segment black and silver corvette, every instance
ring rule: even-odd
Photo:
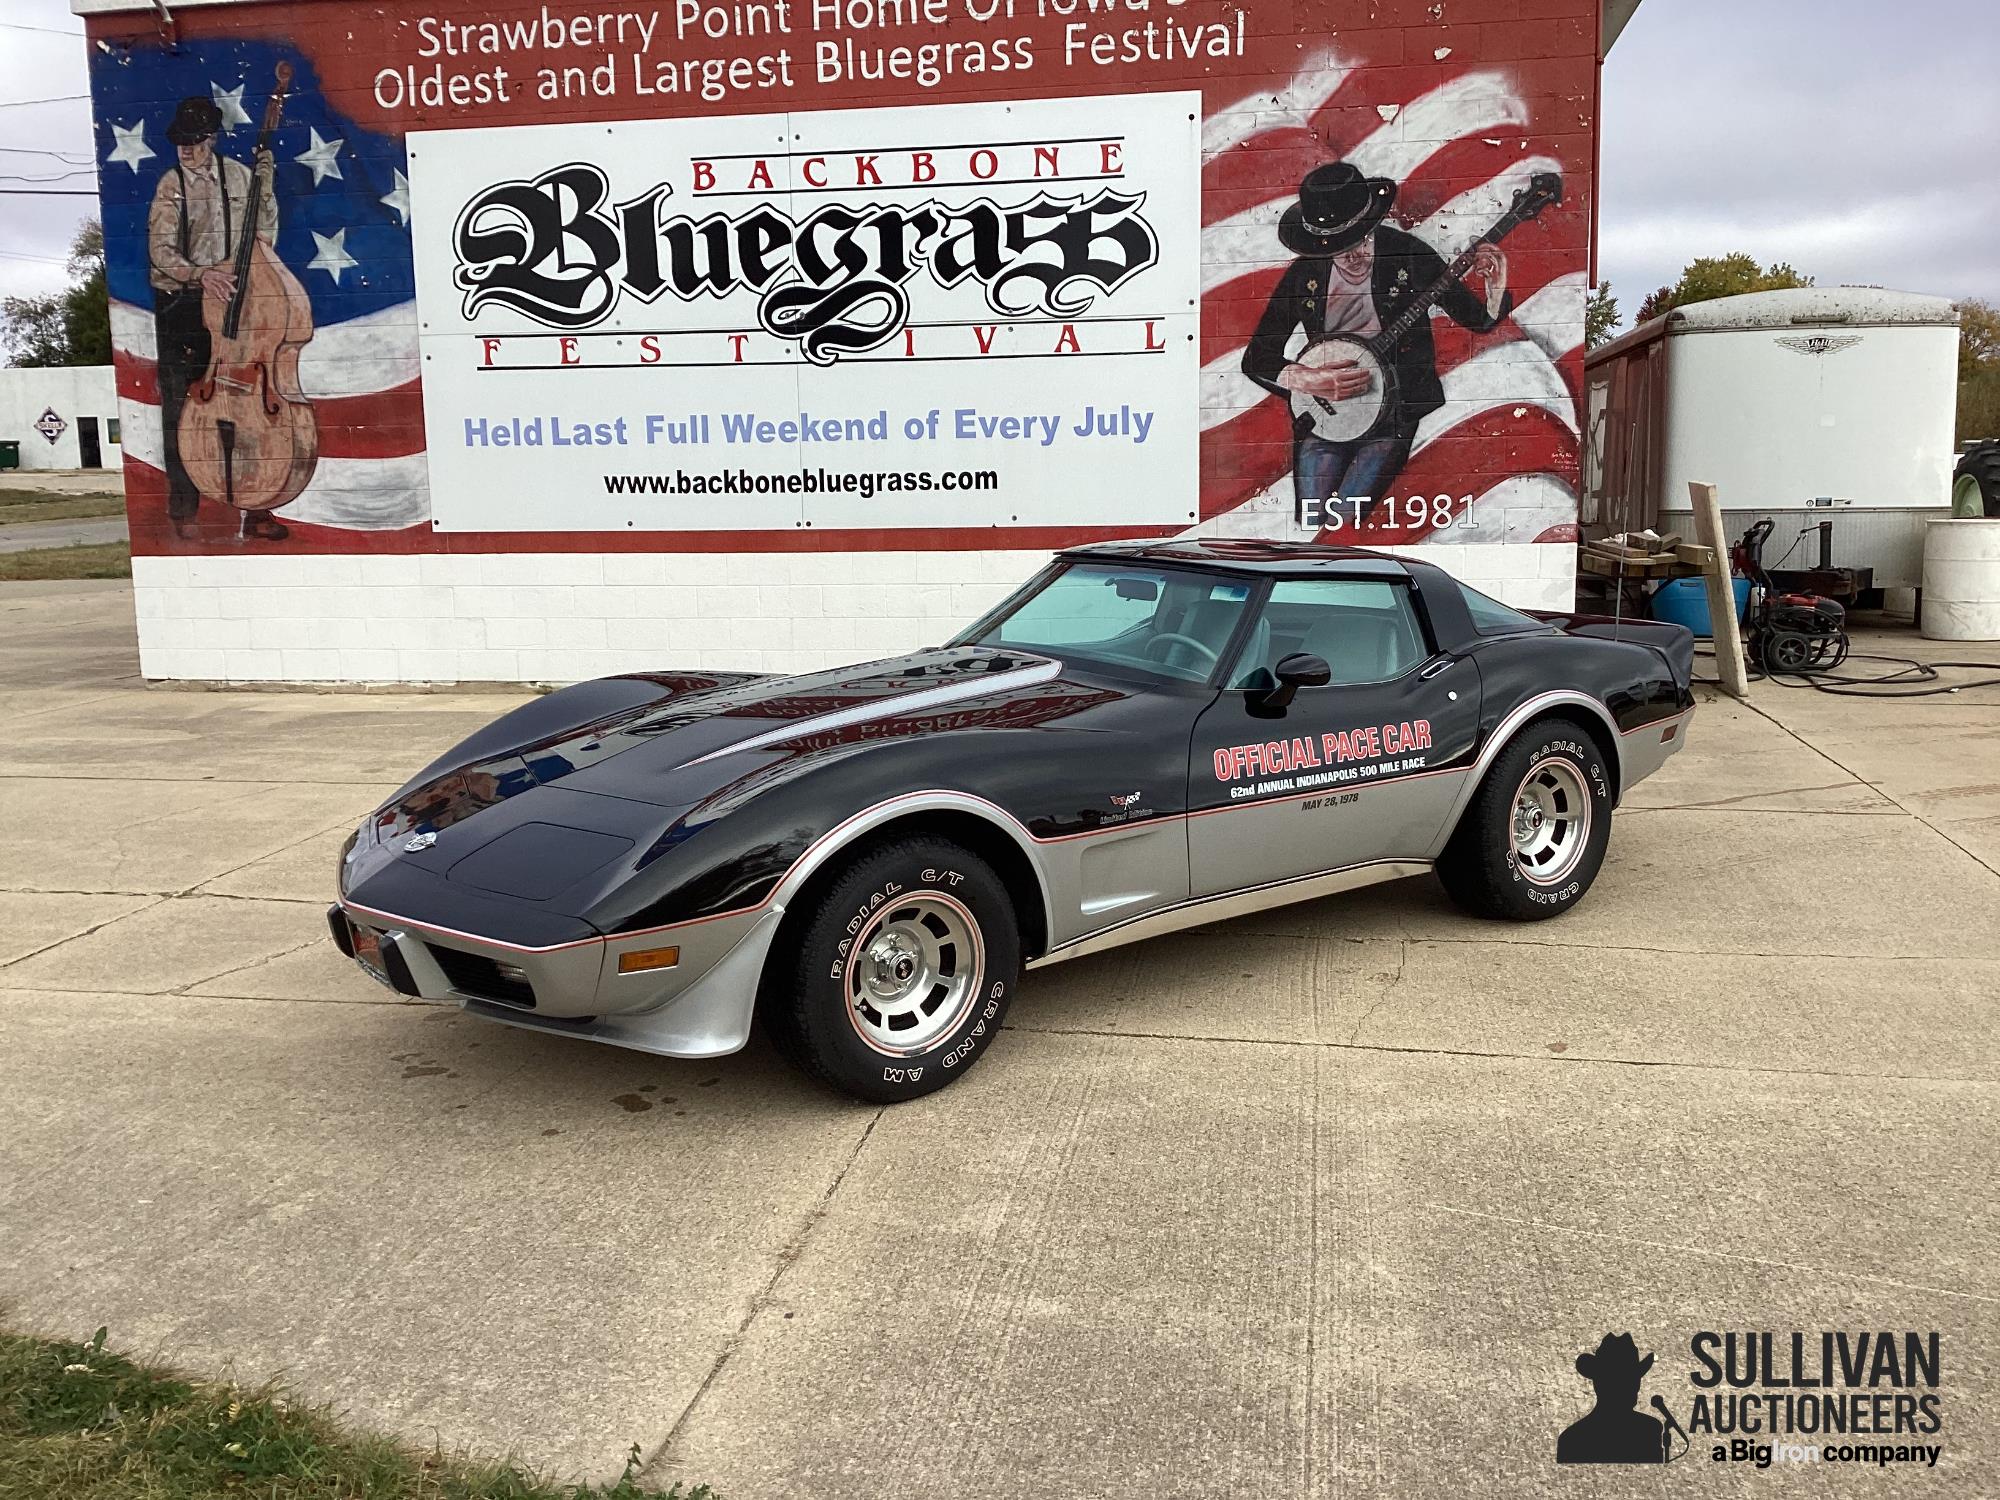
[[[430,765],[369,818],[344,850],[331,926],[338,946],[395,989],[521,1026],[688,1058],[738,1050],[758,1017],[785,1052],[822,1081],[874,1101],[904,1100],[943,1086],[990,1045],[1024,969],[1251,910],[1433,871],[1460,905],[1482,916],[1536,921],[1580,901],[1599,870],[1619,797],[1681,745],[1691,711],[1692,637],[1677,625],[1517,613],[1424,563],[1356,549],[1214,541],[1098,545],[1069,551],[949,644],[888,661],[791,677],[720,673],[631,674],[577,684],[517,708]]]

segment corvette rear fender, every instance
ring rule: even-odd
[[[845,819],[814,843],[784,876],[773,893],[772,904],[787,911],[818,875],[838,869],[842,856],[870,837],[901,829],[922,830],[965,843],[992,863],[1016,900],[1025,954],[1036,955],[1047,944],[1052,918],[1048,873],[1032,835],[1010,814],[995,804],[970,794],[939,789],[902,794],[873,805]]]
[[[1432,851],[1433,859],[1449,842],[1467,805],[1477,792],[1491,766],[1515,735],[1532,720],[1552,713],[1580,719],[1591,725],[1610,762],[1612,802],[1615,806],[1625,782],[1622,737],[1614,720],[1601,702],[1587,694],[1570,690],[1558,690],[1533,695],[1505,715],[1486,738],[1469,774],[1464,779],[1438,837],[1437,848]]]

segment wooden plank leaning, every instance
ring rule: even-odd
[[[1722,518],[1715,484],[1692,482],[1688,483],[1699,544],[1711,553],[1702,569],[1706,590],[1719,680],[1724,691],[1741,700],[1748,700],[1749,688],[1741,633],[1729,571],[1729,550],[1722,533]]]

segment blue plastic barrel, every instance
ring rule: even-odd
[[[1705,581],[1699,578],[1683,578],[1666,582],[1652,595],[1651,608],[1654,619],[1683,625],[1698,637],[1711,638],[1713,633],[1708,606]],[[1752,585],[1746,577],[1732,577],[1737,616],[1740,623],[1747,611]]]

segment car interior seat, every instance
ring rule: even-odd
[[[1332,683],[1360,683],[1382,681],[1398,676],[1421,656],[1408,620],[1401,612],[1328,609],[1308,628],[1299,650],[1322,657],[1330,666]]]

